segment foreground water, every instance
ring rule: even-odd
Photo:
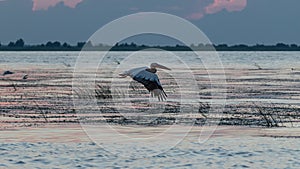
[[[146,158],[136,157],[132,157],[126,158],[113,155],[93,143],[48,143],[44,142],[36,143],[23,142],[13,143],[0,143],[0,168],[90,168],[196,168],[285,168],[300,168],[300,152],[299,148],[300,143],[300,139],[284,138],[248,137],[231,138],[225,137],[217,137],[210,139],[207,143],[201,144],[195,142],[183,143],[173,148],[167,152],[151,157]],[[134,151],[129,148],[128,151]]]

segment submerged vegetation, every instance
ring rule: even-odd
[[[86,123],[91,124],[111,123],[117,125],[135,125],[150,126],[171,125],[175,124],[180,125],[208,125],[213,124],[241,126],[280,127],[295,127],[299,126],[300,120],[300,108],[298,104],[293,104],[268,102],[254,101],[245,101],[229,103],[233,100],[257,98],[272,98],[277,99],[298,96],[297,92],[290,92],[298,89],[298,84],[294,79],[285,79],[290,81],[289,90],[278,84],[278,79],[260,79],[260,82],[268,81],[268,88],[255,83],[256,79],[228,79],[227,99],[230,102],[223,107],[214,107],[207,101],[203,99],[212,99],[209,93],[209,85],[204,83],[203,79],[198,79],[201,86],[199,94],[201,102],[191,104],[195,112],[191,113],[191,105],[186,105],[175,99],[171,99],[164,102],[150,102],[148,93],[141,84],[133,82],[126,89],[129,93],[124,93],[112,87],[109,81],[105,78],[97,80],[94,88],[78,89],[72,89],[72,72],[71,68],[65,67],[60,70],[46,69],[42,71],[32,70],[26,72],[30,75],[28,79],[20,80],[21,75],[25,72],[21,70],[14,70],[15,74],[0,77],[1,87],[0,107],[2,111],[0,114],[0,120],[2,127],[38,126],[48,124],[63,124]],[[93,107],[73,107],[73,99],[84,102],[88,100],[96,101],[97,106]],[[165,87],[170,97],[176,95],[176,91],[173,90],[176,84],[171,84],[168,78],[163,78]],[[253,72],[262,74],[271,70],[257,69],[249,69],[238,72],[247,74]],[[231,72],[227,70],[228,76],[235,75],[236,71]]]

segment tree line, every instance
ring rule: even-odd
[[[0,41],[0,51],[81,51],[84,47],[84,50],[99,51],[127,51],[150,50],[159,50],[157,49],[172,51],[214,51],[212,50],[221,51],[300,51],[300,46],[296,44],[290,44],[278,43],[274,45],[265,45],[261,44],[251,45],[240,44],[236,45],[218,44],[219,45],[205,44],[199,44],[195,45],[193,44],[189,46],[179,45],[167,46],[163,46],[155,45],[157,46],[142,45],[138,45],[134,43],[118,43],[113,46],[105,45],[101,44],[95,45],[90,42],[91,41],[85,42],[79,42],[75,45],[68,44],[67,42],[62,43],[58,41],[53,41],[55,42],[50,41],[44,44],[32,45],[26,44],[23,39],[19,39],[14,42],[10,42],[4,46]]]

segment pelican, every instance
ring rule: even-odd
[[[28,79],[28,75],[26,74],[21,78],[24,80]]]
[[[156,68],[171,70],[170,68],[164,66],[157,63],[153,63],[150,65],[150,69],[149,67],[141,67],[132,69],[119,74],[121,78],[122,77],[126,77],[129,76],[134,80],[144,85],[144,86],[150,93],[152,97],[158,97],[159,101],[167,100],[166,99],[167,95],[163,89],[158,77],[156,74],[157,70]]]
[[[14,74],[15,73],[8,70],[6,71],[2,74],[3,76],[8,75]]]

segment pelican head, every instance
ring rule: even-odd
[[[152,63],[150,66],[151,69],[155,69],[158,68],[162,69],[171,70],[171,69],[165,66],[161,65],[157,63]]]
[[[124,71],[123,73],[119,73],[119,76],[123,78],[124,78],[130,75],[129,71]]]

